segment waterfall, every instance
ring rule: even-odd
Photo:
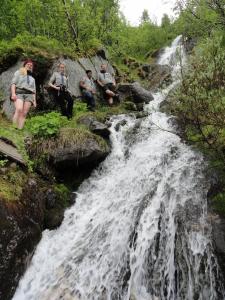
[[[111,134],[112,152],[107,158],[80,187],[77,193],[76,204],[66,211],[63,223],[56,231],[45,230],[31,262],[14,295],[14,300],[170,300],[217,300],[224,299],[224,291],[211,241],[211,227],[207,217],[207,195],[208,183],[204,176],[205,163],[202,155],[181,141],[180,137],[175,134],[176,130],[169,116],[159,111],[159,106],[173,86],[178,83],[180,62],[186,62],[179,36],[170,47],[166,48],[158,62],[159,64],[169,63],[173,69],[174,82],[170,86],[154,95],[154,100],[144,108],[150,113],[147,117],[138,120],[133,116],[120,115],[112,118]]]

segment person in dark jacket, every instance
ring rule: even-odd
[[[72,118],[73,112],[73,99],[68,89],[68,78],[66,75],[65,68],[65,64],[61,63],[58,66],[58,71],[54,72],[51,77],[49,81],[49,85],[52,89],[54,98],[55,98],[56,102],[60,107],[62,115],[67,117],[68,119]]]
[[[26,60],[23,65],[24,66],[14,73],[11,84],[11,99],[14,103],[15,107],[15,112],[13,118],[13,123],[21,130],[24,126],[25,120],[28,113],[32,105],[36,106],[36,87],[35,80],[32,75],[33,69],[33,62],[30,60]]]
[[[86,76],[83,77],[80,81],[80,87],[82,91],[82,94],[87,103],[89,109],[93,111],[95,110],[95,102],[96,86],[94,80],[92,76],[92,71],[90,70],[86,70]]]

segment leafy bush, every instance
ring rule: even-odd
[[[43,115],[39,115],[31,118],[27,120],[26,125],[26,129],[35,137],[46,137],[53,136],[58,134],[59,130],[62,126],[66,125],[67,121],[66,117],[61,116],[59,113],[55,112],[51,112]]]
[[[7,159],[0,159],[0,167],[5,167],[8,161]]]
[[[75,115],[80,113],[84,113],[88,111],[87,106],[87,104],[83,102],[76,102],[74,106],[73,111]]]

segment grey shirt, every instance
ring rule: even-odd
[[[33,93],[36,93],[36,89],[35,80],[32,76],[28,75],[22,75],[20,71],[21,70],[19,70],[15,72],[11,82],[11,84],[15,84],[16,86],[16,88],[23,89],[27,90]]]
[[[66,74],[62,74],[58,72],[54,72],[51,77],[49,81],[49,83],[54,84],[56,86],[60,86],[62,85],[66,87],[67,89],[68,87],[68,77],[64,75]]]
[[[104,73],[99,72],[98,75],[98,80],[105,85],[109,83],[115,83],[113,76],[109,73],[108,72]]]
[[[91,79],[87,76],[83,77],[81,80],[87,88],[92,89],[95,91],[96,89],[95,83],[92,77]]]

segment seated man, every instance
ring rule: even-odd
[[[113,98],[118,96],[115,92],[116,87],[116,83],[114,78],[110,73],[106,72],[106,68],[107,68],[106,64],[102,64],[101,66],[100,73],[98,73],[98,77],[97,82],[102,88],[104,93],[104,97],[107,101],[108,100],[109,105],[112,105],[113,103]]]
[[[94,80],[92,76],[92,71],[90,70],[86,70],[86,76],[83,77],[80,82],[80,87],[82,91],[82,94],[85,100],[87,101],[88,109],[95,111],[95,99],[94,95],[96,94],[96,88]]]

